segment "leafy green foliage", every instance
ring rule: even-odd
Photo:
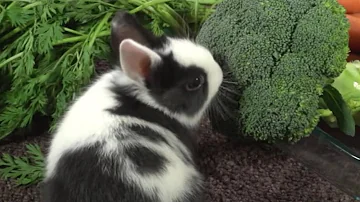
[[[0,78],[2,82],[0,89],[0,140],[12,133],[17,129],[24,128],[30,125],[35,114],[39,114],[51,117],[53,121],[51,127],[51,131],[68,104],[94,76],[94,59],[106,59],[110,52],[109,43],[110,27],[109,23],[113,13],[120,9],[124,9],[142,18],[142,23],[158,35],[166,33],[192,36],[197,32],[197,28],[211,12],[212,8],[205,4],[201,4],[197,1],[184,0],[180,1],[158,0],[119,0],[115,1],[89,0],[70,1],[66,0],[31,0],[27,1],[9,0],[3,0],[0,4]]]
[[[0,160],[0,177],[7,179],[11,178],[12,179],[16,179],[16,185],[28,185],[39,182],[43,179],[45,166],[44,160],[45,161],[44,157],[40,149],[39,145],[30,144],[26,146],[29,157],[24,157],[12,156],[8,154],[3,154]]]
[[[225,0],[217,6],[215,12],[204,23],[196,39],[200,43],[209,48],[223,67],[231,71],[241,90],[238,111],[234,122],[240,126],[242,134],[261,140],[271,142],[281,140],[295,142],[310,134],[319,121],[320,115],[317,110],[324,86],[337,76],[345,69],[348,52],[348,34],[349,24],[345,16],[345,9],[335,0],[315,0],[305,1],[283,0]]]

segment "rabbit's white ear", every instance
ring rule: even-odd
[[[123,70],[130,78],[136,81],[141,82],[146,79],[150,72],[152,64],[161,60],[161,57],[156,53],[150,49],[138,43],[131,39],[126,39],[121,42],[119,49],[120,55],[120,63]]]

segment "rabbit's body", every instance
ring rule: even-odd
[[[87,89],[70,107],[59,124],[51,144],[49,153],[47,157],[46,177],[44,183],[43,195],[46,202],[193,202],[202,200],[203,182],[203,175],[198,171],[195,161],[195,141],[192,132],[198,124],[222,81],[222,72],[206,49],[187,40],[167,38],[161,40],[161,44],[157,44],[157,49],[152,50],[133,41],[134,40],[119,40],[122,70],[116,69],[104,74]],[[118,13],[117,18],[123,19],[129,15],[122,13]]]

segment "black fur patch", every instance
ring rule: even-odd
[[[132,202],[136,201],[141,202],[154,202],[159,201],[159,199],[148,196],[138,187],[132,183],[120,178],[120,176],[115,174],[121,172],[121,159],[117,158],[106,157],[98,154],[99,148],[102,144],[97,144],[74,152],[70,152],[66,154],[59,160],[55,174],[53,177],[44,182],[42,189],[43,202],[97,202],[104,201],[113,202],[117,201],[128,202]],[[106,170],[104,169],[106,165]]]
[[[166,42],[167,37],[165,35],[161,36],[156,36],[150,31],[142,26],[139,22],[137,18],[136,14],[131,14],[126,11],[117,11],[112,19],[112,23],[117,24],[117,27],[111,27],[111,35],[110,42],[112,45],[112,50],[118,52],[119,46],[121,42],[125,39],[129,38],[134,40],[143,45],[151,49],[159,48],[163,47]]]
[[[207,98],[208,90],[208,83],[207,79],[206,74],[203,69],[198,67],[194,65],[187,67],[184,66],[175,61],[172,54],[162,56],[162,63],[154,68],[150,75],[146,80],[146,86],[150,91],[151,95],[155,98],[157,102],[169,109],[171,111],[184,113],[190,116],[195,115],[203,105]],[[205,80],[203,86],[199,90],[190,92],[186,90],[185,85],[191,82],[199,76],[203,76]]]
[[[154,142],[158,143],[162,142],[169,145],[168,141],[160,134],[152,129],[148,127],[144,126],[134,125],[130,126],[129,125],[129,129],[136,133],[136,134],[149,140]]]
[[[129,86],[117,86],[112,89],[117,96],[117,98],[121,104],[121,105],[112,109],[108,109],[108,111],[116,115],[123,115],[130,116],[141,119],[147,121],[151,123],[157,124],[169,130],[174,133],[179,140],[188,148],[190,152],[194,155],[195,151],[196,141],[193,136],[192,131],[173,118],[156,109],[141,102],[132,96],[130,92],[135,91]]]
[[[129,128],[138,135],[147,139],[154,142],[158,143],[162,142],[166,144],[170,147],[172,147],[169,143],[162,135],[150,128],[145,126],[133,125],[129,127]],[[190,157],[180,150],[181,154],[182,152],[182,157],[181,157],[185,164],[193,164],[193,162],[190,158]]]
[[[143,146],[137,145],[135,145],[125,149],[125,153],[134,164],[136,167],[137,172],[143,175],[157,173],[163,171],[165,168],[167,162],[168,164],[168,160],[157,152]]]

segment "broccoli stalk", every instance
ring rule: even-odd
[[[318,110],[320,99],[323,92],[323,87],[339,75],[345,68],[349,50],[348,45],[348,37],[349,24],[345,16],[345,9],[335,0],[309,0],[305,1],[291,0],[224,0],[217,7],[215,12],[206,20],[197,36],[196,41],[210,49],[216,59],[224,69],[229,69],[238,85],[240,94],[237,108],[229,110],[236,112],[235,118],[231,118],[239,127],[242,134],[252,137],[256,140],[264,140],[270,142],[278,140],[297,141],[309,135],[319,122],[321,114]],[[223,116],[212,116],[216,119]],[[220,89],[220,97],[224,94]],[[211,120],[220,122],[226,119],[220,120]],[[216,100],[226,100],[226,98]]]
[[[347,63],[346,68],[338,77],[334,79],[334,81],[331,85],[337,89],[350,109],[353,117],[357,126],[360,126],[360,61],[357,60]],[[331,110],[329,110],[324,102],[321,102],[319,112],[324,121],[330,126],[336,128],[338,127],[337,119],[334,115]]]

